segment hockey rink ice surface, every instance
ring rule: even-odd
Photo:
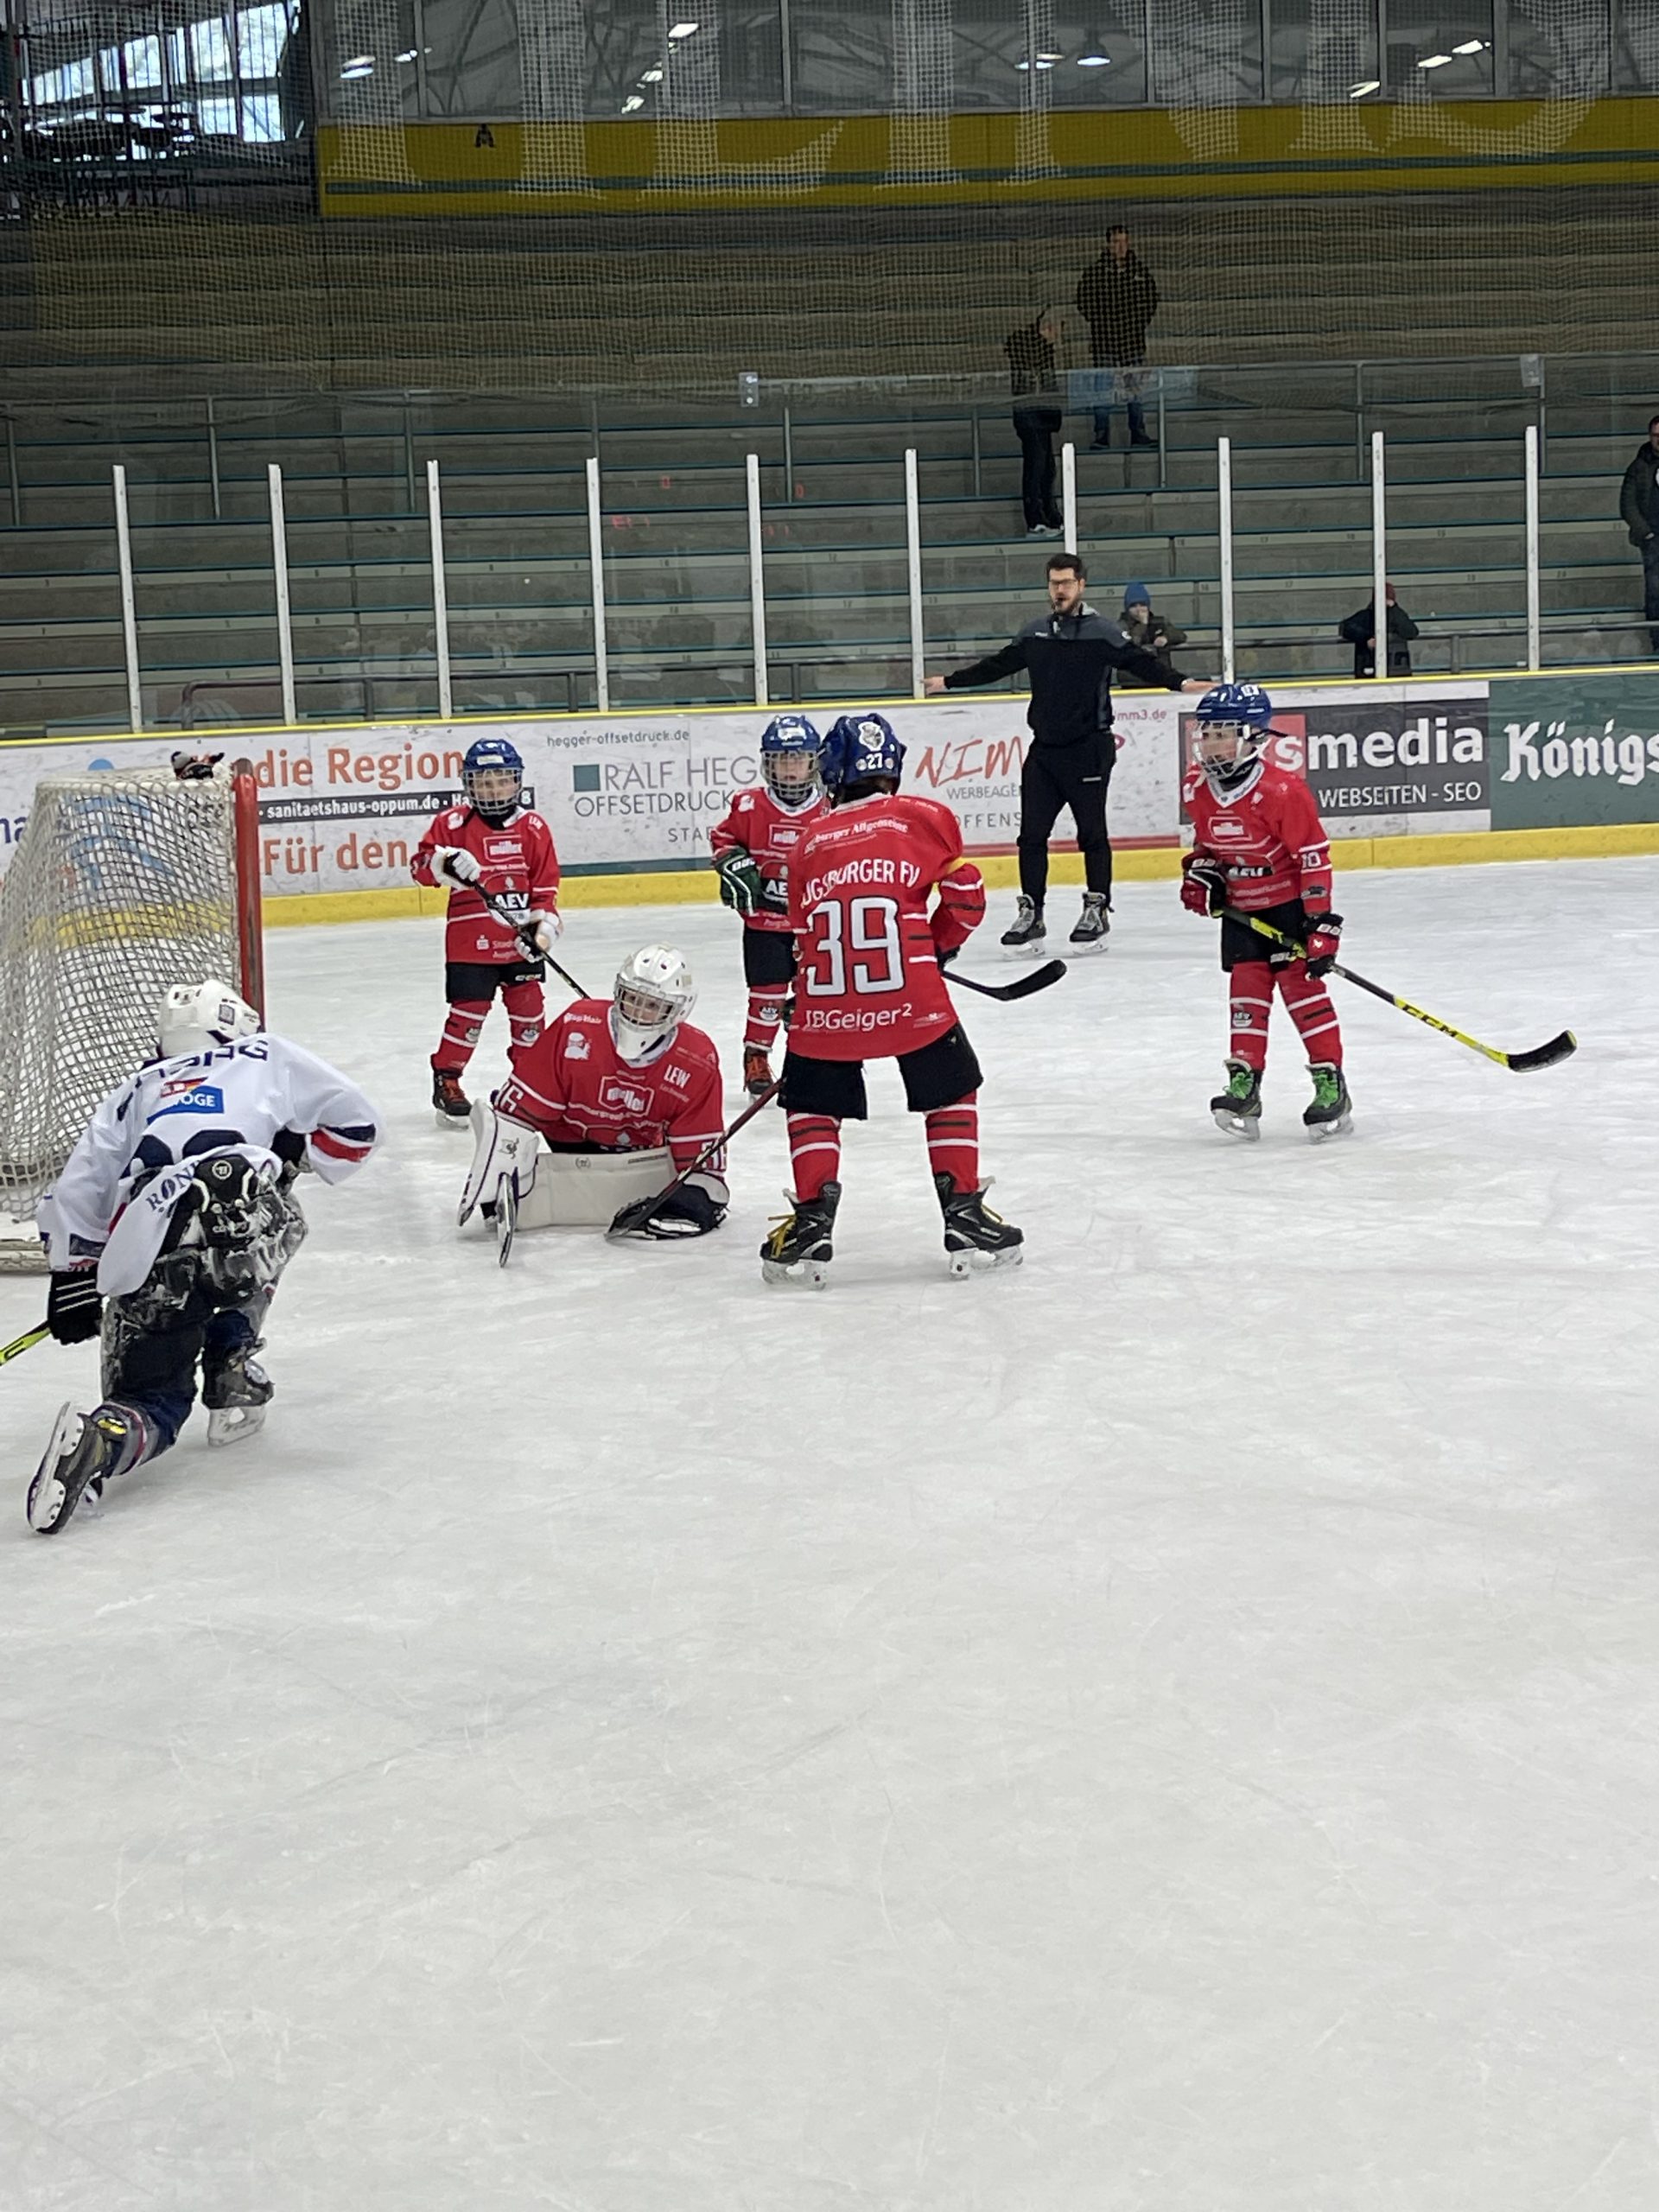
[[[1214,936],[1163,883],[1122,887],[1109,950],[1025,1004],[961,1003],[985,1065],[985,1165],[1029,1243],[1023,1269],[949,1281],[921,1137],[891,1069],[872,1068],[873,1121],[849,1132],[837,1260],[824,1293],[764,1288],[756,1252],[786,1173],[780,1114],[738,1138],[728,1227],[698,1246],[609,1247],[591,1232],[524,1234],[507,1270],[452,1217],[470,1146],[432,1123],[427,1061],[442,1014],[437,922],[272,931],[271,1020],[359,1077],[388,1119],[385,1152],[342,1189],[302,1188],[314,1226],[271,1317],[276,1400],[262,1438],[210,1456],[198,1412],[178,1449],[53,1541],[27,1533],[23,1491],[60,1399],[96,1395],[93,1349],[41,1346],[0,1374],[9,1475],[0,1537],[4,1915],[0,1981],[0,2206],[11,2212],[1643,2212],[1659,2203],[1659,1480],[1653,1407],[1659,1326],[1659,860],[1344,874],[1351,964],[1505,1047],[1577,1029],[1574,1061],[1517,1078],[1338,983],[1357,1117],[1348,1140],[1310,1147],[1300,1049],[1276,1011],[1263,1141],[1247,1149],[1210,1122],[1226,1038]],[[734,1085],[741,1001],[736,922],[702,906],[572,912],[562,957],[602,990],[624,952],[661,935],[685,947]],[[1005,981],[1006,893],[963,969]],[[0,1340],[38,1319],[39,1282],[3,1281]],[[504,1065],[499,1009],[475,1072]]]

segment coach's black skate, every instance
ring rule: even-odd
[[[1318,1142],[1347,1131],[1351,1126],[1351,1100],[1340,1068],[1326,1063],[1311,1063],[1309,1071],[1314,1087],[1314,1098],[1304,1110],[1303,1120],[1312,1141]]]
[[[203,1402],[209,1414],[207,1440],[210,1446],[222,1446],[251,1437],[264,1426],[264,1411],[274,1394],[274,1386],[267,1372],[253,1356],[262,1347],[264,1339],[255,1338],[223,1354],[203,1358]]]
[[[948,1171],[939,1171],[932,1177],[944,1218],[944,1243],[952,1276],[966,1276],[977,1262],[982,1268],[1023,1263],[1023,1232],[991,1211],[984,1204],[985,1185],[972,1192],[958,1192]]]
[[[792,1213],[778,1222],[760,1247],[764,1280],[770,1284],[803,1280],[814,1287],[823,1287],[833,1254],[832,1230],[842,1188],[834,1180],[826,1182],[816,1198],[791,1200]]]
[[[1001,942],[1004,947],[1019,950],[1041,945],[1046,937],[1043,908],[1026,895],[1020,894],[1018,899],[1015,921],[1001,938]]]
[[[145,1431],[142,1417],[128,1408],[105,1402],[84,1415],[70,1402],[60,1408],[48,1449],[29,1486],[25,1508],[29,1526],[37,1534],[58,1533],[85,1502],[94,1509],[101,1498],[105,1483],[136,1464],[144,1450]]]
[[[1079,919],[1070,933],[1068,943],[1073,947],[1086,950],[1098,946],[1109,932],[1110,924],[1106,894],[1088,892],[1084,896]]]
[[[459,1077],[449,1071],[435,1070],[433,1077],[432,1102],[441,1127],[465,1127],[470,1114],[470,1103],[462,1090]]]
[[[1228,1089],[1211,1099],[1211,1111],[1218,1128],[1227,1134],[1254,1141],[1259,1139],[1262,1109],[1261,1092],[1262,1073],[1237,1058],[1226,1062],[1229,1077]]]

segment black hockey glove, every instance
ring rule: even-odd
[[[1183,861],[1180,893],[1183,905],[1190,911],[1213,917],[1222,912],[1227,902],[1227,875],[1222,862],[1210,855],[1189,854]]]
[[[759,868],[747,850],[738,847],[721,855],[715,864],[720,880],[721,901],[744,917],[751,916],[766,900],[766,887]]]
[[[87,1267],[53,1273],[50,1280],[46,1320],[52,1337],[60,1344],[71,1344],[88,1340],[99,1335],[101,1325],[103,1300],[97,1286],[96,1268]]]
[[[282,1163],[281,1188],[287,1190],[308,1166],[308,1139],[304,1134],[283,1128],[274,1134],[270,1147]]]
[[[1306,970],[1310,978],[1321,979],[1330,972],[1339,953],[1343,918],[1335,912],[1307,917],[1306,924]]]
[[[170,756],[170,764],[176,780],[184,781],[211,779],[214,768],[226,757],[222,752],[207,754],[191,754],[182,750],[175,750]]]
[[[681,1239],[705,1235],[719,1228],[725,1218],[728,1209],[698,1185],[688,1182],[664,1194],[659,1205],[643,1226],[642,1235],[655,1239]]]

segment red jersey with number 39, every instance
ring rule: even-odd
[[[1300,899],[1310,916],[1330,911],[1332,872],[1328,841],[1312,792],[1300,777],[1264,760],[1260,773],[1238,797],[1219,799],[1200,769],[1192,770],[1183,786],[1183,801],[1194,828],[1194,850],[1221,861],[1227,872],[1229,903],[1243,911],[1258,911]]]
[[[961,827],[950,808],[932,799],[894,794],[871,797],[834,809],[807,828],[790,868],[791,921],[797,932],[798,969],[789,1049],[808,1058],[842,1060],[899,1056],[916,1051],[944,1034],[957,1019],[938,957],[963,944],[985,914],[984,887],[977,868],[961,856]],[[939,901],[929,915],[929,898],[937,887]]]

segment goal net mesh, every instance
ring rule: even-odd
[[[0,887],[0,1267],[39,1266],[39,1241],[7,1225],[29,1223],[100,1099],[154,1052],[156,1007],[170,984],[215,976],[241,982],[232,782],[223,778],[181,782],[168,770],[53,775],[41,779],[16,856]]]

